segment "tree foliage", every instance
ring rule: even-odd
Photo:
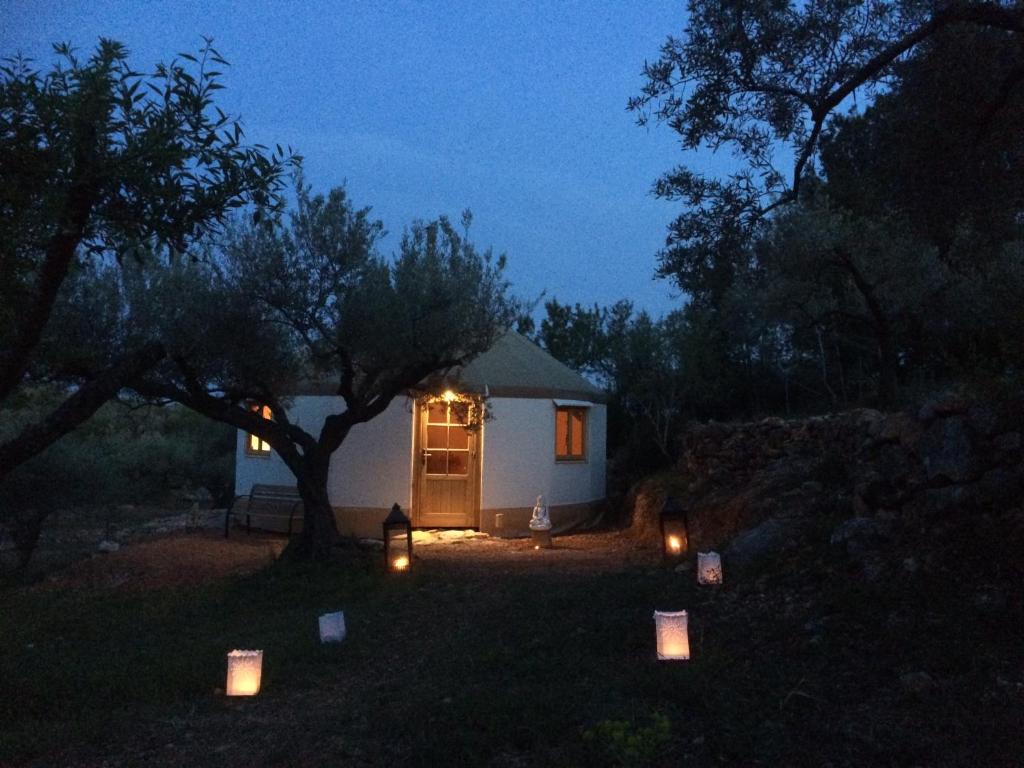
[[[686,36],[667,39],[660,60],[646,67],[644,92],[630,103],[643,119],[657,118],[679,134],[684,149],[731,150],[735,171],[722,177],[706,177],[682,167],[669,172],[656,184],[656,193],[685,205],[660,256],[659,273],[676,281],[691,299],[685,315],[720,347],[721,397],[735,397],[723,410],[736,413],[843,406],[852,402],[894,403],[899,386],[969,377],[980,369],[1003,377],[1021,369],[1011,338],[1024,285],[1019,280],[1024,206],[1024,132],[1024,11],[1017,3],[748,3],[692,2]]]
[[[643,123],[652,117],[677,133],[683,150],[712,149],[732,152],[736,169],[723,177],[709,176],[681,166],[665,174],[654,187],[658,196],[683,202],[685,209],[670,227],[667,248],[661,253],[661,273],[677,277],[712,268],[720,253],[732,254],[769,212],[797,200],[803,177],[812,169],[829,117],[853,100],[868,100],[886,90],[903,60],[940,35],[989,30],[997,33],[1013,53],[986,73],[993,99],[980,105],[982,112],[996,112],[1024,80],[1019,54],[1024,34],[1024,10],[1016,1],[923,3],[913,0],[859,3],[837,0],[803,3],[768,0],[741,3],[718,0],[691,0],[685,35],[666,39],[658,60],[645,66],[643,92],[629,102]],[[941,69],[948,76],[957,72],[947,63]]]
[[[518,314],[518,304],[508,296],[503,257],[480,251],[445,218],[413,224],[402,237],[397,256],[387,259],[376,250],[382,227],[366,209],[355,208],[341,187],[314,197],[300,181],[295,210],[264,225],[239,222],[220,241],[208,243],[205,257],[137,275],[126,270],[128,304],[135,318],[165,344],[169,355],[135,387],[143,395],[169,399],[266,440],[294,474],[305,505],[305,525],[291,552],[296,556],[326,557],[338,535],[326,488],[331,457],[354,427],[380,415],[392,401],[434,374],[461,364],[487,350]],[[322,424],[299,424],[289,416],[290,396],[302,391],[338,397]],[[274,419],[266,420],[251,407],[255,403],[270,405]],[[179,296],[189,295],[188,312],[182,311]]]
[[[55,46],[57,62],[45,72],[25,58],[7,58],[0,67],[0,276],[0,408],[21,386],[59,381],[74,388],[67,398],[0,446],[0,477],[87,419],[127,383],[160,360],[165,352],[157,342],[126,338],[90,322],[89,308],[108,299],[105,287],[88,278],[75,284],[77,274],[100,266],[182,252],[192,241],[223,223],[232,211],[250,204],[272,210],[281,204],[276,194],[287,166],[299,158],[244,142],[241,125],[214,104],[226,62],[208,40],[197,55],[184,53],[146,75],[133,69],[124,45],[103,39],[92,54],[82,59],[68,44]],[[90,355],[78,354],[76,335],[94,330]],[[54,329],[55,311],[74,318],[78,325]]]

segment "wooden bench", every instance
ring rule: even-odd
[[[256,504],[256,513],[265,516],[274,517],[283,519],[286,515],[279,511],[283,508],[287,508],[288,527],[287,532],[290,537],[293,531],[295,512],[302,507],[302,501],[296,487],[290,486],[263,484],[254,484],[249,494],[238,495],[234,498],[226,511],[224,535],[228,539],[230,528],[230,522],[235,511],[236,503],[241,499],[247,499],[244,513],[247,532],[251,533],[252,515]],[[269,507],[269,511],[261,511],[260,506],[265,508]]]

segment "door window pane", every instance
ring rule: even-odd
[[[443,449],[447,447],[448,433],[448,426],[429,425],[427,429],[427,448],[438,448]]]
[[[428,452],[426,463],[426,472],[429,474],[445,474],[447,466],[447,452],[443,450],[436,450]]]
[[[436,402],[428,404],[428,423],[433,424],[447,424],[447,405],[442,402]]]
[[[449,428],[448,443],[448,447],[452,449],[467,449],[469,446],[469,432],[463,427],[453,426]]]
[[[469,459],[469,455],[468,451],[450,451],[448,454],[448,475],[464,475],[468,474]]]

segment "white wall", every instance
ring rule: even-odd
[[[537,494],[544,494],[548,506],[595,501],[605,498],[606,406],[594,403],[588,410],[586,462],[555,462],[555,406],[552,399],[492,398],[489,403],[495,417],[484,425],[482,509],[533,507]],[[365,424],[357,425],[331,460],[328,488],[333,506],[389,509],[396,502],[407,510],[411,503],[411,460],[413,418],[407,398],[398,398],[379,416]],[[248,456],[245,451],[246,433],[238,432],[236,455],[236,494],[248,494],[254,483],[294,485],[295,478],[273,450],[269,457]],[[316,436],[326,416],[344,410],[342,398],[322,396],[294,397],[288,418]]]
[[[551,399],[491,398],[490,405],[494,418],[485,424],[482,509],[533,507],[537,494],[544,494],[548,506],[595,501],[605,498],[606,406],[594,403],[588,410],[587,437],[587,460],[583,462],[555,462],[555,405]]]
[[[331,460],[328,488],[333,506],[387,508],[396,502],[408,509],[410,502],[412,415],[407,399],[403,397],[395,399],[384,412],[369,422],[355,426]],[[272,451],[269,457],[248,456],[245,450],[247,435],[239,430],[236,451],[236,494],[247,494],[255,483],[295,485],[295,478],[277,454]],[[317,396],[295,397],[288,411],[289,419],[314,436],[318,435],[326,415],[344,411],[344,402],[340,397]]]

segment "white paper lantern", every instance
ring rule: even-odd
[[[343,612],[337,612],[324,614],[319,617],[319,625],[320,639],[322,643],[340,642],[346,637],[346,626]]]
[[[690,656],[688,633],[688,615],[686,611],[672,612],[655,611],[654,616],[656,627],[657,649],[657,656],[659,660],[688,660]]]
[[[715,552],[710,552],[706,553],[698,553],[698,565],[697,569],[698,577],[699,584],[722,584],[723,580],[723,570],[720,555]]]
[[[228,663],[226,689],[226,696],[254,696],[260,691],[263,650],[233,650],[227,656]]]

